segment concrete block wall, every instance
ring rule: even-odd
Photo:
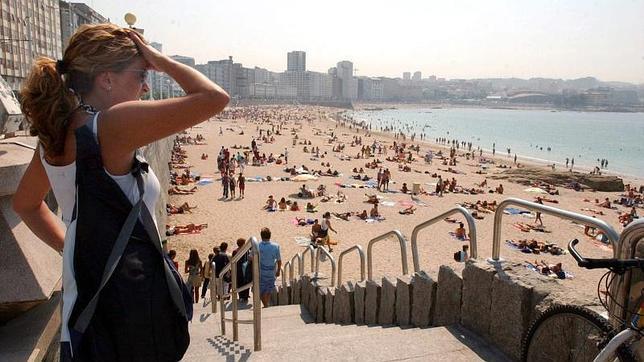
[[[553,281],[544,281],[532,274],[520,274],[526,270],[521,266],[499,266],[480,261],[469,261],[461,274],[448,266],[440,266],[437,281],[423,271],[396,278],[384,277],[376,281],[346,282],[337,287],[320,286],[312,275],[306,275],[293,281],[288,287],[290,296],[288,303],[304,305],[317,323],[322,323],[413,326],[422,328],[460,324],[496,346],[509,357],[516,360],[520,358],[521,339],[537,312],[560,299],[564,287]],[[276,298],[276,303],[283,304],[281,298]]]

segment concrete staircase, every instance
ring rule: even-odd
[[[265,361],[397,361],[401,360],[418,361],[468,361],[483,360],[504,361],[508,358],[474,334],[459,326],[428,328],[411,328],[325,324],[315,324],[313,318],[303,306],[293,305],[270,307],[262,310],[262,351],[253,352],[252,324],[239,324],[239,342],[232,341],[232,324],[227,322],[226,327],[227,334],[222,337],[220,327],[220,314],[211,314],[211,304],[201,304],[195,305],[195,314],[190,328],[191,344],[184,357],[184,361],[244,361],[248,360]],[[252,309],[239,310],[239,319],[251,319]],[[232,313],[226,313],[226,317],[230,318]]]

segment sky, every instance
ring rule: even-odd
[[[163,52],[194,57],[198,64],[233,56],[233,60],[249,67],[257,66],[280,72],[286,69],[286,52],[294,50],[306,51],[307,70],[325,72],[341,60],[353,61],[356,75],[400,77],[404,71],[421,71],[424,78],[430,75],[452,79],[456,78],[539,77],[571,79],[592,76],[604,81],[644,82],[644,0],[481,0],[477,1],[449,0],[438,1],[430,0],[327,0],[318,2],[309,0],[240,0],[234,1],[202,0],[84,0],[88,5],[115,23],[125,27],[124,14],[130,12],[137,16],[136,27],[144,28],[146,38],[163,44]]]

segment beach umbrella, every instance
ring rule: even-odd
[[[316,176],[308,174],[302,174],[291,178],[292,181],[299,182],[313,181],[318,179]]]

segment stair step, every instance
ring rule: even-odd
[[[502,361],[508,359],[472,333],[460,327],[410,328],[325,324],[306,323],[311,320],[310,314],[301,305],[289,305],[262,309],[262,351],[253,352],[253,325],[239,324],[239,342],[232,341],[232,324],[227,322],[226,326],[227,332],[225,336],[220,335],[220,314],[210,314],[210,306],[205,307],[196,306],[194,319],[191,325],[191,346],[184,357],[184,361],[211,360],[243,360],[264,361],[285,360],[346,361],[439,360],[459,361],[486,360]],[[239,310],[239,319],[248,319],[252,314],[252,310]],[[226,313],[226,317],[231,317],[232,313]]]

